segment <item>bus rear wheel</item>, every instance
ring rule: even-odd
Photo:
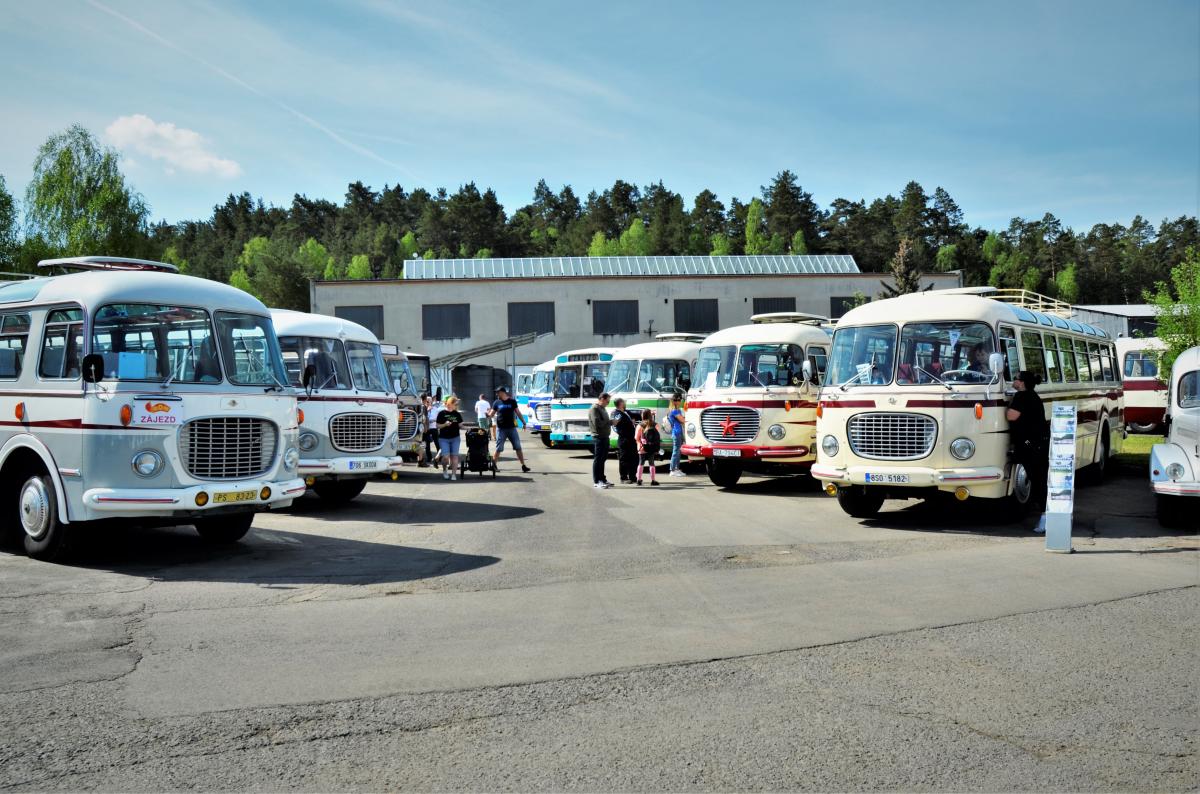
[[[238,513],[240,514],[207,517],[195,519],[193,523],[198,533],[205,541],[215,544],[230,544],[241,540],[249,531],[254,519],[255,513]]]
[[[884,494],[877,489],[864,486],[853,485],[838,488],[837,497],[839,505],[845,513],[856,518],[869,518],[875,516],[882,507],[884,500]]]
[[[52,479],[46,475],[31,475],[21,486],[18,499],[19,522],[24,532],[24,548],[31,558],[48,561],[62,557],[69,547],[70,533],[69,525],[62,523],[59,517],[56,490]]]
[[[1102,431],[1096,459],[1087,469],[1085,473],[1088,484],[1095,485],[1101,484],[1108,473],[1109,462],[1110,442],[1107,425]]]
[[[318,482],[313,485],[313,489],[322,500],[334,504],[345,504],[357,497],[364,489],[367,481],[363,479]]]
[[[715,485],[724,488],[734,488],[740,479],[743,471],[740,464],[722,460],[710,459],[707,466],[707,472],[710,479]]]
[[[545,447],[549,448],[553,448],[553,443],[551,440],[549,433],[539,433],[541,441]]]
[[[1023,519],[1029,512],[1031,508],[1033,489],[1033,483],[1023,463],[1018,462],[1013,465],[1011,477],[1012,487],[1010,494],[1006,498],[1006,512],[1010,520],[1017,521]]]
[[[1130,432],[1137,434],[1149,434],[1155,432],[1159,426],[1157,422],[1143,423],[1130,422],[1128,425]]]

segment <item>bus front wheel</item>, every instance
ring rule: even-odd
[[[199,535],[206,541],[216,544],[230,544],[241,540],[249,531],[254,519],[254,513],[242,513],[232,515],[216,516],[194,519],[194,525]]]
[[[712,459],[708,463],[707,469],[710,480],[716,485],[723,488],[734,488],[742,476],[742,468],[739,464],[728,461]]]
[[[1018,462],[1013,464],[1013,468],[1011,473],[1012,485],[1011,491],[1007,498],[1007,512],[1010,519],[1016,521],[1024,518],[1029,512],[1031,507],[1033,488],[1033,483],[1023,463]]]
[[[19,491],[18,506],[20,524],[24,532],[24,548],[30,557],[46,561],[57,559],[65,554],[69,545],[70,527],[59,520],[56,490],[52,478],[46,475],[32,475],[26,480]]]
[[[876,488],[852,485],[839,488],[837,492],[837,498],[839,505],[845,513],[856,518],[869,518],[875,516],[882,507],[884,500],[884,494]]]
[[[549,433],[539,433],[541,441],[545,447],[549,448],[553,448],[553,443],[551,440]]]
[[[313,489],[322,500],[331,504],[345,504],[357,497],[364,489],[367,482],[366,478],[361,479],[318,482],[313,485]]]

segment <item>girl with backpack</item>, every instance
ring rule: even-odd
[[[647,409],[642,412],[641,420],[635,433],[635,440],[638,448],[639,460],[637,475],[637,486],[642,485],[644,467],[649,466],[651,486],[659,486],[656,477],[656,462],[661,446],[661,435],[656,425],[654,415],[651,410]]]

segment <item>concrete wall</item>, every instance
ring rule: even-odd
[[[536,365],[565,350],[599,346],[622,347],[652,339],[654,334],[674,331],[674,299],[717,298],[720,327],[749,323],[755,297],[796,297],[796,311],[828,316],[832,297],[852,297],[856,291],[873,297],[881,291],[882,273],[825,275],[761,276],[491,279],[313,282],[311,290],[313,312],[332,316],[340,306],[383,306],[384,340],[407,350],[437,357],[508,338],[508,302],[551,301],[555,302],[555,335],[516,350],[517,364]],[[450,340],[422,340],[422,305],[443,303],[471,303],[470,337]],[[640,335],[594,336],[590,300],[623,300],[638,299]],[[962,286],[958,272],[925,275],[924,284],[943,289]],[[471,363],[504,367],[506,354],[495,354]]]

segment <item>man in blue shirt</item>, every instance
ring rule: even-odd
[[[519,436],[517,430],[517,421],[524,429],[526,421],[521,413],[518,402],[512,398],[506,388],[502,387],[496,391],[498,399],[492,405],[494,423],[496,428],[496,438],[497,444],[493,462],[498,466],[500,455],[507,441],[511,444],[518,458],[523,472],[529,472],[530,468],[526,465]]]

